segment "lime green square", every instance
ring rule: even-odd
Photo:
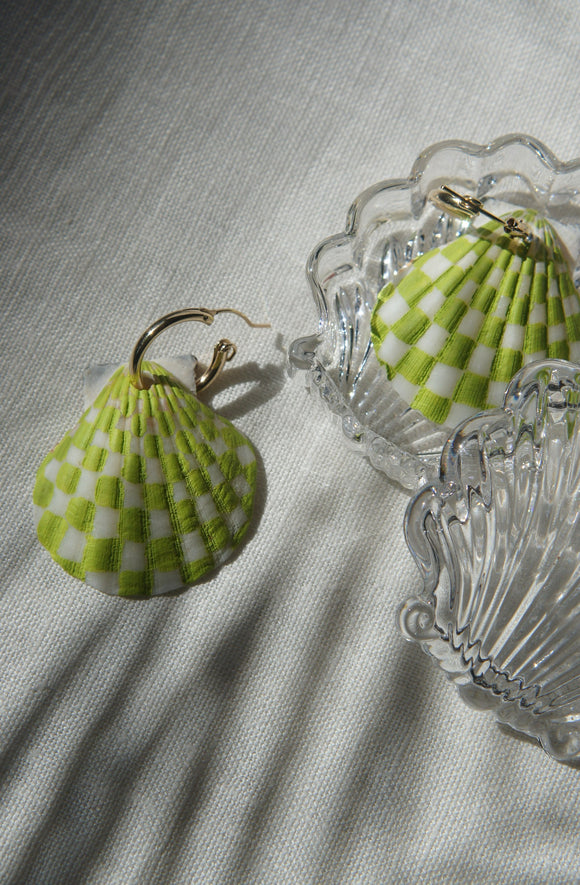
[[[399,340],[407,344],[412,345],[416,343],[428,329],[430,325],[430,320],[424,312],[417,308],[410,308],[402,317],[393,324],[392,331]]]
[[[580,340],[580,314],[575,314],[566,318],[566,324],[567,336],[569,341],[574,342]]]
[[[530,300],[532,304],[539,303],[545,303],[547,294],[548,282],[546,275],[535,273],[532,279],[530,289]]]
[[[83,566],[87,572],[118,572],[120,567],[121,557],[121,544],[119,538],[105,539],[88,537],[85,548],[83,558]]]
[[[198,427],[204,438],[208,441],[213,441],[220,435],[214,423],[213,415],[200,421]]]
[[[200,443],[195,450],[195,455],[200,467],[204,468],[209,466],[217,461],[217,456],[209,444],[205,443]]]
[[[535,354],[543,352],[547,352],[548,343],[547,338],[547,327],[542,323],[535,323],[526,325],[523,348],[524,354]]]
[[[563,340],[559,340],[548,344],[548,357],[551,359],[567,359],[569,355],[569,349],[567,341]]]
[[[491,380],[503,382],[507,384],[522,366],[523,358],[521,351],[508,348],[503,348],[497,351],[493,362],[490,374]]]
[[[181,481],[186,473],[189,472],[189,466],[185,460],[177,453],[171,452],[164,457],[163,464],[163,469],[166,481],[172,483]]]
[[[147,434],[143,441],[143,454],[149,458],[160,458],[163,453],[163,445],[160,438],[152,434]]]
[[[124,508],[121,510],[119,524],[119,535],[123,542],[127,541],[136,542],[144,542],[148,536],[148,517],[147,512],[138,507]]]
[[[144,500],[146,508],[150,510],[165,510],[169,509],[167,493],[165,484],[159,483],[147,483],[143,485]]]
[[[448,338],[439,356],[439,361],[444,364],[460,369],[464,369],[468,363],[475,345],[475,341],[469,337],[459,333],[456,333]]]
[[[37,528],[37,534],[41,544],[54,555],[57,551],[68,529],[68,525],[65,519],[52,513],[48,510],[45,510],[40,519]]]
[[[83,418],[74,432],[72,436],[72,441],[75,446],[80,449],[85,450],[88,448],[92,440],[96,429],[94,424],[88,422]]]
[[[506,297],[510,299],[514,297],[519,277],[519,273],[510,270],[506,270],[498,287],[498,295],[501,297]]]
[[[485,254],[481,254],[480,256],[468,272],[467,279],[474,281],[480,286],[485,283],[485,281],[493,267],[493,261]]]
[[[507,315],[507,322],[514,325],[525,326],[528,314],[529,304],[527,298],[521,297],[515,297],[509,307]]]
[[[96,484],[95,491],[95,503],[99,506],[109,507],[115,509],[123,508],[124,492],[123,482],[120,478],[111,476],[100,476]]]
[[[33,500],[34,504],[43,508],[48,507],[52,498],[54,491],[54,483],[47,479],[44,474],[45,461],[38,472],[33,494]]]
[[[426,293],[433,284],[431,278],[421,271],[421,266],[429,257],[427,253],[426,255],[417,260],[413,268],[398,284],[397,291],[411,307]],[[381,297],[382,303],[386,302],[394,290],[394,286],[391,292],[387,292],[387,287],[382,290]]]
[[[95,424],[96,428],[107,433],[117,425],[121,416],[120,411],[112,406],[108,405],[103,408],[96,417]]]
[[[130,452],[131,434],[129,431],[125,431],[115,428],[110,431],[109,435],[110,447],[112,452],[126,454]]]
[[[455,264],[472,250],[473,244],[464,237],[459,237],[444,246],[440,251],[442,255],[454,264]]]
[[[58,461],[64,461],[65,458],[72,444],[72,437],[67,434],[57,445],[54,449],[53,454],[54,458]]]
[[[451,399],[443,397],[423,387],[415,396],[411,404],[412,408],[419,410],[427,418],[437,424],[443,423],[447,417],[452,403]]]
[[[134,436],[141,438],[147,433],[147,418],[144,413],[135,412],[131,418],[131,431]]]
[[[147,546],[147,557],[151,568],[163,572],[179,569],[182,557],[180,548],[175,539],[171,538],[163,538],[151,539]]]
[[[189,492],[192,497],[199,497],[211,489],[211,485],[205,473],[198,468],[190,470],[186,475],[185,478],[186,485]]]
[[[396,365],[397,371],[404,377],[411,382],[418,385],[423,385],[427,380],[436,361],[434,357],[427,354],[416,347],[411,347],[403,356]]]
[[[233,535],[231,539],[231,543],[234,548],[240,543],[247,532],[250,524],[249,521],[243,524]]]
[[[126,597],[130,597],[151,596],[152,586],[151,576],[147,572],[124,570],[119,573],[119,596]]]
[[[192,429],[196,426],[197,422],[192,416],[188,410],[179,407],[177,414],[178,419],[180,424],[187,429]],[[178,431],[178,435],[181,431]]]
[[[562,303],[559,297],[547,297],[547,320],[548,326],[552,326],[562,324],[565,322],[565,317]]]
[[[228,527],[221,516],[217,516],[207,522],[200,525],[200,529],[207,547],[211,552],[218,552],[224,549],[228,544],[230,540],[230,535]]]
[[[499,348],[506,321],[504,318],[488,315],[482,327],[479,337],[479,343],[494,349]]]
[[[184,499],[175,503],[174,508],[176,518],[181,534],[187,534],[196,530],[199,525],[199,517],[193,500],[189,499]]]
[[[81,469],[65,462],[59,468],[56,478],[56,486],[67,495],[73,495],[75,492],[81,476]]]
[[[251,494],[253,494],[256,488],[257,472],[257,461],[253,461],[243,467],[242,472],[252,491]]]
[[[239,500],[238,496],[227,481],[214,488],[212,494],[216,507],[219,513],[231,513],[238,506]]]
[[[228,448],[231,449],[248,444],[246,439],[232,424],[228,424],[222,428],[221,433],[222,439]]]
[[[94,503],[82,497],[71,498],[67,506],[66,513],[66,518],[72,527],[83,533],[89,533],[92,531],[96,509]]]
[[[231,449],[219,456],[218,463],[221,471],[226,479],[230,481],[236,476],[242,472],[242,465],[236,453],[235,449]]]
[[[94,445],[90,445],[87,449],[82,464],[83,468],[96,472],[101,472],[105,466],[109,453],[107,449]]]
[[[454,297],[448,297],[436,313],[434,317],[434,322],[449,332],[455,331],[468,309],[467,304],[461,299]]]
[[[200,559],[193,562],[185,563],[187,562],[182,563],[180,569],[183,581],[186,584],[192,583],[196,581],[210,570],[215,567],[215,564],[213,558],[210,554],[208,554]]]
[[[195,452],[198,444],[192,434],[183,430],[179,430],[175,435],[175,442],[178,450],[183,453],[191,453]]]
[[[484,314],[489,314],[492,308],[494,301],[497,296],[497,290],[485,283],[478,287],[474,294],[471,304],[472,309],[478,310]]]
[[[136,484],[142,483],[146,481],[146,462],[144,457],[136,453],[129,453],[124,456],[121,472],[122,477],[126,480]]]
[[[485,409],[487,402],[487,395],[489,382],[488,378],[483,377],[467,370],[462,376],[456,387],[453,398],[455,402],[465,404],[475,409],[481,410]]]
[[[172,417],[168,412],[159,410],[156,414],[157,424],[159,434],[163,437],[171,437],[175,432],[175,423]]]

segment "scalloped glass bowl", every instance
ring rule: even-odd
[[[434,425],[400,399],[375,357],[370,338],[370,318],[378,292],[417,256],[449,241],[465,230],[469,223],[448,217],[426,200],[431,190],[444,184],[478,197],[496,211],[507,211],[513,206],[535,209],[554,224],[568,252],[575,284],[580,282],[580,158],[564,165],[541,143],[525,135],[509,135],[485,146],[456,141],[443,142],[427,149],[416,159],[408,179],[381,182],[362,193],[349,209],[346,231],[325,240],[312,251],[307,264],[307,274],[319,315],[318,333],[294,341],[289,350],[290,366],[305,371],[308,387],[319,392],[322,402],[335,415],[352,447],[368,457],[373,465],[409,489],[416,489],[437,476],[440,454],[451,429]]]
[[[406,540],[424,578],[423,596],[406,601],[400,612],[400,626],[405,637],[419,642],[458,686],[461,694],[471,705],[494,710],[497,719],[539,741],[549,754],[560,760],[580,760],[580,365],[550,359],[528,365],[516,375],[507,389],[504,409],[483,413],[461,424],[446,445],[441,458],[441,478],[423,490],[410,502],[405,521]]]

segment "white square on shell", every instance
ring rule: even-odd
[[[440,290],[436,288],[432,288],[421,300],[417,307],[432,321],[437,312],[445,302],[446,298]]]
[[[380,318],[386,325],[391,326],[405,315],[409,308],[408,304],[396,289],[379,309],[378,314]]]
[[[535,303],[528,315],[528,325],[537,324],[546,325],[547,317],[546,307],[545,303]]]
[[[57,551],[58,555],[70,561],[80,563],[82,560],[86,543],[86,537],[84,533],[69,525]]]
[[[461,377],[462,373],[460,369],[440,363],[437,363],[433,368],[425,385],[426,388],[437,395],[447,398],[451,397]]]
[[[455,297],[469,305],[478,287],[478,285],[475,280],[469,279],[464,281],[464,282],[458,291],[454,293]]]
[[[479,310],[473,309],[469,309],[464,315],[457,329],[458,333],[475,340],[485,320],[485,314]]]
[[[391,366],[395,366],[409,349],[409,345],[397,338],[395,334],[390,331],[386,336],[381,345],[378,352],[379,359]]]
[[[525,329],[523,326],[508,323],[504,328],[502,339],[502,347],[512,349],[518,351],[522,351],[525,334]]]
[[[442,327],[434,323],[427,330],[424,334],[418,341],[416,346],[422,351],[431,356],[436,357],[440,352],[449,336],[449,332]]]
[[[444,256],[441,252],[437,252],[424,263],[420,269],[426,275],[434,281],[440,278],[449,268],[453,266],[452,262]]]
[[[133,571],[144,572],[147,566],[146,553],[146,547],[145,543],[128,541],[124,541],[121,557],[121,571]]]
[[[194,531],[180,536],[180,541],[185,562],[190,563],[195,562],[207,556],[207,550],[203,539],[198,529]]]
[[[149,510],[149,529],[151,539],[167,538],[173,536],[173,530],[171,521],[169,511],[159,509]]]
[[[97,506],[95,510],[95,516],[92,531],[93,538],[104,539],[109,539],[114,538],[118,535],[119,529],[119,511],[109,507]]]
[[[494,357],[496,353],[496,349],[479,343],[474,349],[471,355],[468,365],[468,369],[476,374],[485,377],[489,376]]]
[[[143,488],[140,483],[134,483],[124,480],[123,479],[124,493],[123,504],[125,508],[137,507],[142,508],[144,504]]]

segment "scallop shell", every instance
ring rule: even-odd
[[[502,405],[506,385],[523,365],[545,357],[580,360],[580,300],[552,226],[530,209],[512,214],[527,224],[534,235],[530,244],[507,236],[499,221],[491,221],[418,258],[395,287],[391,282],[380,293],[371,320],[371,335],[378,359],[385,365],[389,378],[402,399],[434,423],[454,426],[474,413]]]
[[[507,390],[504,409],[480,414],[464,423],[448,442],[441,458],[441,479],[418,494],[408,507],[405,527],[408,544],[424,577],[423,597],[407,600],[401,611],[401,626],[406,637],[418,641],[457,684],[464,699],[477,707],[494,710],[498,720],[541,741],[545,749],[558,759],[580,759],[580,366],[555,360],[535,363],[519,371]]]
[[[67,572],[106,593],[132,597],[162,594],[194,582],[227,559],[248,530],[256,483],[256,458],[250,443],[230,422],[216,414],[185,389],[161,366],[145,363],[152,384],[142,391],[131,384],[126,366],[117,370],[89,409],[44,460],[39,468],[33,495],[38,536],[51,555]]]

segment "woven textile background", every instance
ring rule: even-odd
[[[533,743],[518,740],[466,706],[422,652],[401,640],[394,625],[397,606],[420,588],[420,578],[403,540],[402,521],[409,497],[349,450],[301,380],[287,378],[285,349],[294,338],[316,331],[317,315],[303,274],[306,257],[317,241],[343,228],[351,199],[379,179],[405,177],[420,150],[441,139],[458,138],[483,143],[513,131],[534,134],[564,160],[579,155],[580,21],[575,0],[444,0],[439,1],[253,0],[4,0],[0,3],[1,93],[1,323],[3,390],[0,400],[1,487],[0,530],[0,881],[12,885],[280,883],[571,883],[580,881],[580,772],[549,760]],[[63,573],[36,541],[30,500],[37,465],[82,412],[85,366],[125,360],[143,328],[162,314],[184,306],[237,307],[272,330],[250,330],[235,317],[220,317],[216,331],[185,325],[156,341],[154,355],[194,352],[203,359],[221,335],[238,342],[238,355],[206,401],[236,423],[259,451],[258,510],[250,537],[237,556],[213,576],[179,595],[137,602],[107,597]]]

